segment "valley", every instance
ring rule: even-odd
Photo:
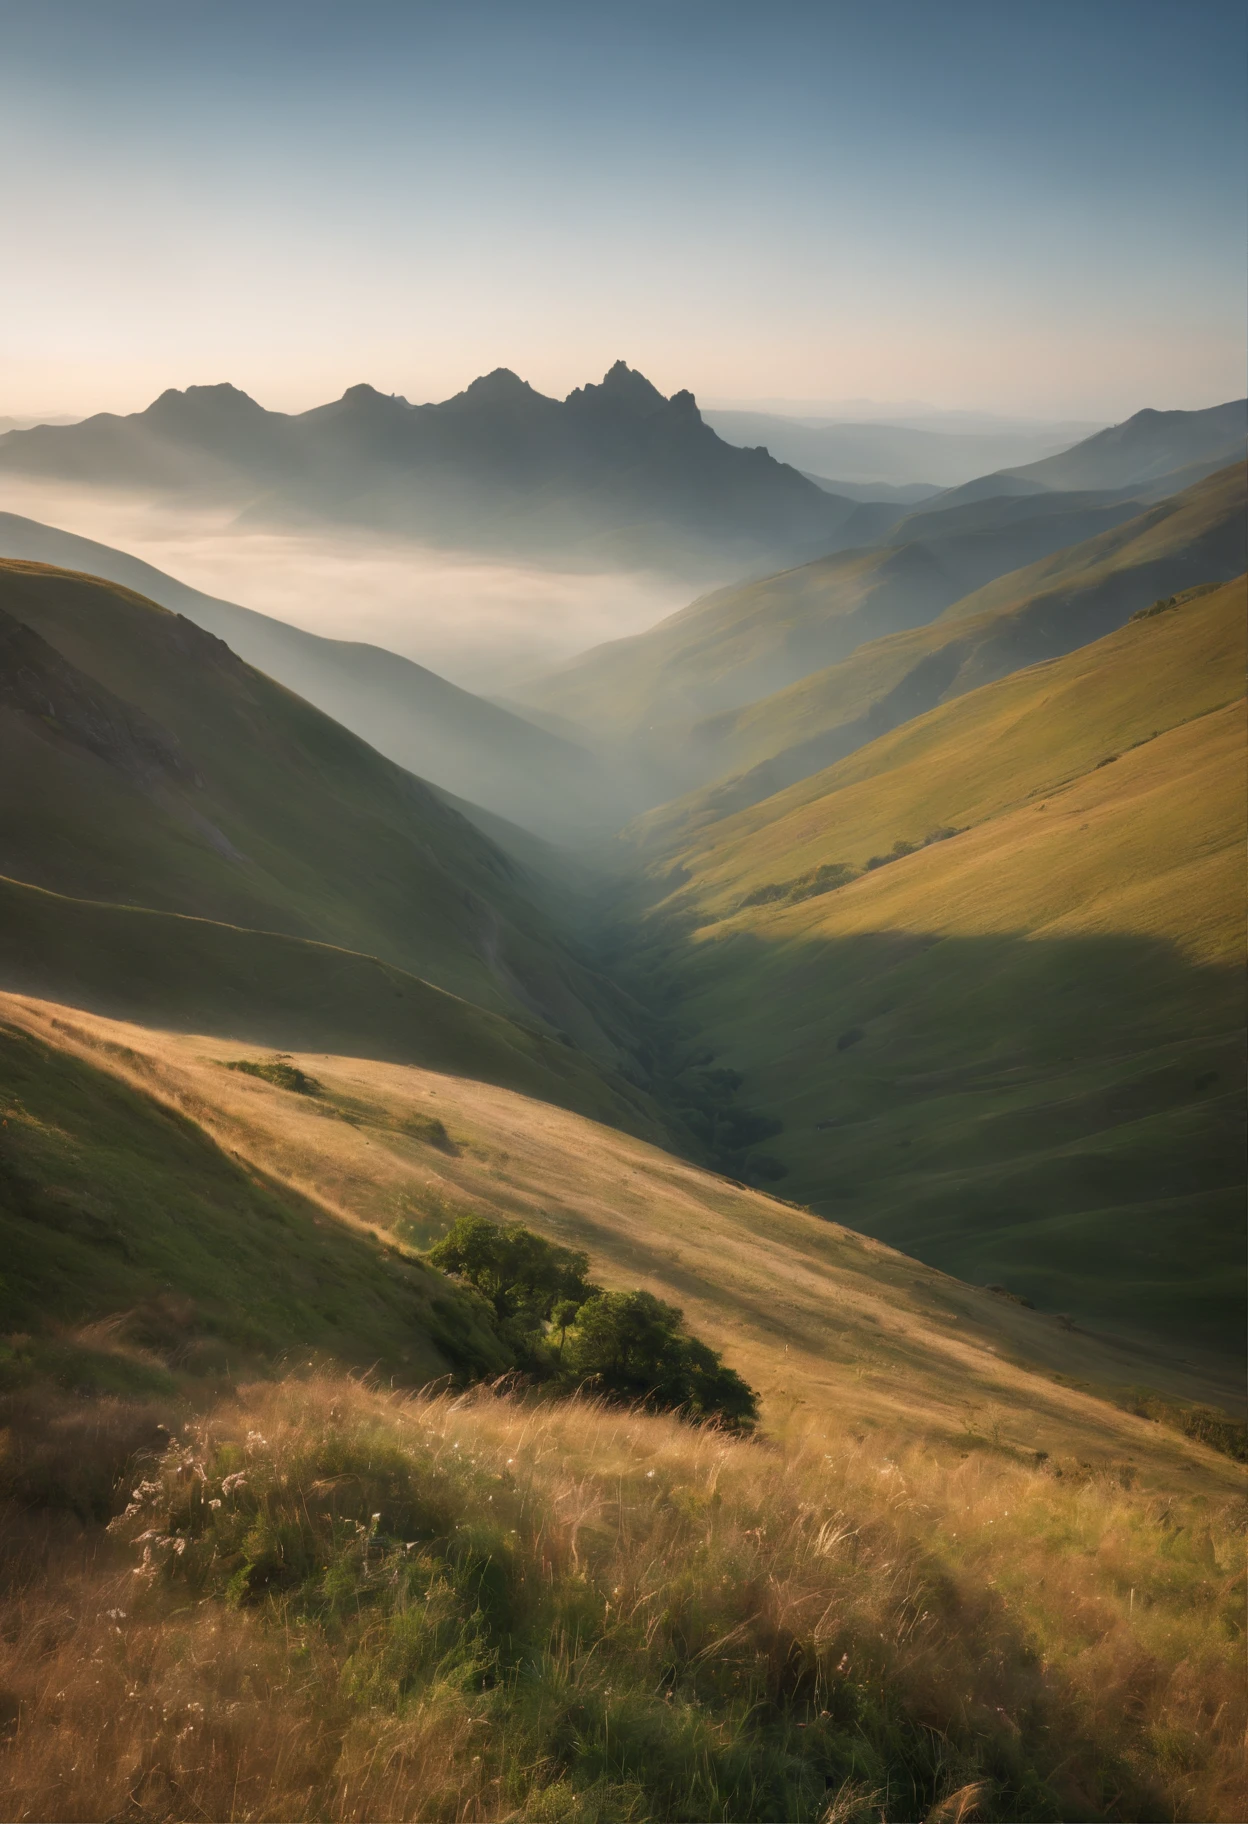
[[[238,1815],[372,1818],[423,1781],[447,1818],[615,1824],[656,1816],[869,1818],[885,1781],[890,1819],[1231,1818],[1238,1801],[1243,1315],[1244,468],[1224,459],[1235,408],[1139,417],[979,491],[852,504],[865,540],[706,594],[670,618],[487,701],[382,648],[308,635],[52,525],[0,515],[0,1463],[15,1580],[0,1586],[22,1733],[0,1776],[11,1815],[94,1815],[125,1759],[145,1815],[220,1811],[225,1766],[250,1794]],[[557,1380],[589,1305],[542,1306],[528,1342],[431,1249],[469,1217],[582,1256],[603,1310],[679,1311],[694,1343],[748,1384],[759,1418],[735,1432]],[[153,461],[177,432],[186,489],[218,479],[255,407],[196,388],[160,410],[22,448]],[[616,370],[568,410],[662,419],[695,410]],[[235,1673],[201,1626],[270,1669],[248,1714],[307,1746],[283,1759],[262,1724],[225,1728]],[[508,412],[561,425],[512,375],[432,413]],[[187,1725],[164,1747],[105,1692],[120,1680]],[[253,470],[314,446],[283,420],[242,438]],[[524,1742],[523,1756],[472,1747],[487,1727]],[[101,1682],[79,1688],[68,1661],[85,1652]],[[88,1618],[127,1610],[112,1645]],[[735,512],[732,469],[714,511]]]

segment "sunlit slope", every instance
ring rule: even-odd
[[[1009,575],[965,598],[929,625],[863,644],[851,656],[745,708],[706,719],[693,730],[690,746],[698,767],[715,782],[654,813],[652,834],[667,841],[704,822],[768,797],[942,702],[1036,661],[1053,658],[1099,637],[1154,600],[1197,584],[1232,577],[1244,567],[1246,527],[1243,465],[1222,472],[1104,534]]]
[[[222,641],[121,587],[41,566],[0,563],[0,677],[6,711],[0,718],[0,873],[81,901],[114,902],[306,939],[369,955],[491,1009],[559,1030],[607,1061],[618,1053],[614,1031],[628,1027],[622,1001],[568,953],[524,891],[524,872],[436,793],[292,693],[245,665]]]
[[[1016,611],[1045,597],[1056,612],[1075,594],[1109,609],[1112,602],[1125,606],[1142,594],[1167,595],[1200,580],[1218,580],[1241,571],[1245,547],[1246,473],[1242,460],[1226,467],[1132,519],[1074,547],[1060,551],[994,581],[963,597],[946,612],[949,620],[969,620],[990,610]]]
[[[377,1363],[416,1382],[459,1367],[504,1366],[496,1342],[452,1285],[370,1233],[331,1219],[321,1207],[219,1147],[197,1123],[54,1042],[4,1022],[0,1027],[0,1240],[5,1265],[0,1288],[0,1331],[47,1337],[62,1328],[113,1322],[128,1312],[140,1343],[146,1329],[204,1370],[243,1369],[293,1348],[316,1349],[362,1368]],[[108,1354],[117,1338],[106,1328],[93,1351],[90,1332],[66,1352],[62,1368],[80,1381],[132,1372],[139,1392],[158,1390],[163,1377],[152,1357]]]
[[[1153,1485],[1215,1490],[1238,1486],[1239,1472],[1224,1459],[1079,1389],[1145,1384],[1176,1398],[1234,1405],[1238,1386],[1209,1360],[1182,1367],[1153,1352],[1130,1352],[948,1277],[838,1226],[708,1173],[641,1141],[508,1091],[421,1069],[321,1054],[296,1054],[296,1063],[316,1080],[317,1095],[296,1094],[220,1067],[240,1051],[229,1042],[161,1033],[6,995],[0,1017],[75,1059],[89,1060],[197,1124],[214,1144],[281,1193],[296,1196],[353,1231],[383,1232],[402,1245],[427,1245],[464,1209],[513,1220],[589,1250],[594,1276],[612,1286],[645,1286],[684,1308],[691,1323],[761,1390],[767,1427],[826,1420],[1032,1461],[1038,1449],[1071,1466],[1130,1462]],[[430,1121],[443,1122],[449,1140],[433,1137]]]
[[[656,920],[649,961],[682,997],[682,1019],[746,1079],[744,1093],[787,1124],[770,1148],[790,1166],[785,1192],[975,1281],[1001,1281],[1050,1309],[1188,1346],[1215,1345],[1230,1355],[1242,1346],[1242,1024],[1244,777],[1242,581],[1135,622],[1091,647],[1002,681],[933,711],[814,778],[709,830],[666,859],[691,875]],[[837,861],[852,867],[950,828],[961,832],[798,904],[739,904]]]
[[[602,646],[522,691],[525,700],[599,734],[642,735],[661,765],[705,779],[705,762],[681,751],[686,730],[705,716],[742,707],[846,657],[864,642],[928,623],[970,590],[1003,573],[1133,516],[1131,503],[1088,495],[1046,497],[1042,501],[1002,499],[961,513],[916,513],[886,543],[830,557],[706,596],[639,636]]]

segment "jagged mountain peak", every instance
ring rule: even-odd
[[[670,402],[641,372],[630,368],[624,360],[617,360],[608,370],[600,384],[589,383],[567,395],[567,404],[608,405],[617,410],[621,408],[641,416],[649,415],[662,409]]]

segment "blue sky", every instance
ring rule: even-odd
[[[974,0],[735,4],[337,4],[169,0],[0,0],[0,212],[7,255],[0,354],[0,412],[137,408],[165,386],[230,378],[270,405],[299,410],[363,378],[416,399],[445,396],[495,364],[560,394],[622,355],[669,391],[686,384],[703,398],[876,399],[1060,417],[1119,418],[1142,405],[1204,406],[1244,391],[1244,27],[1241,7],[1197,0]]]

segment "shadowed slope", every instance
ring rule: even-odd
[[[482,808],[556,839],[612,820],[613,781],[589,751],[454,685],[414,662],[366,643],[322,638],[273,618],[201,593],[126,553],[16,515],[0,514],[0,556],[62,567],[98,576],[136,591],[221,638],[248,663],[293,690],[401,766]]]
[[[770,1148],[790,1167],[786,1187],[846,1221],[973,1279],[998,1279],[1046,1304],[1187,1347],[1214,1339],[1231,1359],[1242,1346],[1242,1102],[1243,593],[1229,585],[1136,622],[1092,647],[964,696],[881,739],[833,768],[666,851],[663,865],[684,881],[656,918],[647,955],[687,1022],[746,1083],[745,1093],[787,1124]],[[820,891],[814,871],[838,863],[859,870],[874,857],[890,860],[842,887]]]
[[[330,1219],[319,1205],[221,1149],[194,1120],[32,1032],[4,1023],[0,1028],[0,1239],[5,1265],[0,1291],[0,1330],[47,1333],[55,1326],[92,1324],[132,1310],[140,1344],[145,1325],[209,1368],[273,1358],[289,1348],[323,1350],[363,1368],[379,1362],[417,1384],[457,1366],[487,1370],[506,1366],[496,1340],[453,1285],[363,1228]],[[90,1385],[93,1372],[131,1372],[138,1385],[165,1380],[140,1347],[109,1362],[107,1351],[117,1340],[115,1327],[100,1337],[101,1359],[66,1348],[66,1366]]]
[[[386,1047],[388,1055],[428,1056],[422,1026],[376,985],[386,970],[416,978],[412,993],[436,1000],[448,1030],[462,1017],[484,1074],[507,1081],[508,1053],[548,1049],[562,1061],[545,1075],[554,1093],[587,1094],[594,1109],[608,1109],[614,1098],[574,1041],[609,1067],[630,1041],[628,1002],[571,955],[525,892],[522,871],[440,797],[292,694],[250,669],[214,636],[124,590],[69,573],[9,563],[0,567],[0,847],[11,925],[5,960],[10,980],[69,985],[111,1007],[141,1006],[149,1017],[206,1021],[220,993],[219,1017],[246,1015],[250,1032],[292,1031]],[[466,1001],[505,1017],[493,1022]]]

